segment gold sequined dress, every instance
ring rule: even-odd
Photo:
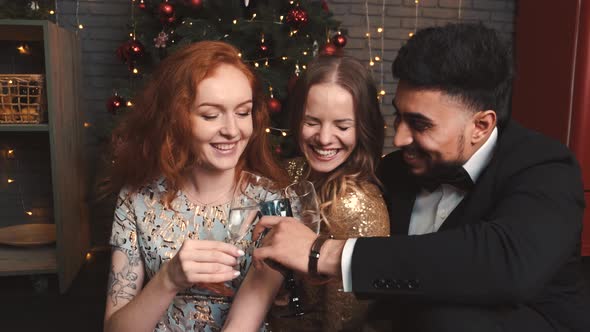
[[[227,232],[227,217],[229,210],[229,203],[214,205],[199,205],[193,203],[180,191],[169,209],[163,205],[163,196],[167,190],[165,181],[161,179],[132,192],[124,188],[119,194],[110,241],[111,245],[138,252],[142,257],[147,278],[152,278],[164,264],[176,254],[186,238],[224,241]],[[230,309],[232,297],[220,296],[204,288],[192,287],[177,294],[158,323],[154,331],[192,331],[217,332],[221,330]],[[250,233],[238,244],[243,248],[247,248],[245,257],[239,270],[246,271],[251,262],[252,245]],[[243,279],[243,275],[225,284],[236,292]],[[259,331],[267,331],[264,324]]]
[[[342,292],[342,282],[340,278],[321,285],[315,285],[307,280],[303,280],[301,301],[306,314],[299,318],[274,318],[272,313],[281,312],[274,307],[270,315],[271,328],[272,332],[295,331],[364,331],[369,302],[357,300],[353,294]],[[344,239],[358,237],[387,236],[390,234],[389,220],[386,206],[380,190],[377,186],[371,183],[361,183],[356,190],[350,189],[334,203],[335,207],[330,214],[326,216],[330,223],[329,229],[322,224],[322,233],[333,235],[337,239]],[[303,176],[306,165],[301,159],[289,160],[288,169],[292,179],[297,180]]]

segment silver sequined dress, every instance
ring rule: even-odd
[[[163,204],[163,197],[167,189],[165,181],[161,179],[134,192],[124,189],[120,192],[116,207],[110,243],[114,246],[138,252],[143,260],[147,278],[152,278],[161,267],[165,263],[175,255],[186,238],[224,241],[229,210],[229,203],[218,205],[195,205],[180,191],[168,209]],[[207,290],[193,287],[177,294],[165,314],[161,318],[154,331],[196,331],[213,332],[221,330],[230,308],[232,298],[216,295]],[[248,248],[240,270],[245,272],[250,264],[253,247],[251,243],[251,233],[239,244],[244,248]],[[241,276],[226,284],[236,291],[243,279],[244,272]],[[259,331],[266,331],[263,327]]]

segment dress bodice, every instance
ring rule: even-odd
[[[185,239],[217,240],[224,241],[226,236],[227,218],[229,211],[229,203],[214,205],[201,205],[193,203],[180,191],[168,208],[163,203],[163,197],[167,190],[165,180],[159,180],[134,192],[124,189],[119,193],[110,241],[111,245],[138,252],[142,258],[147,278],[151,278],[159,271],[163,264],[170,260],[179,250]],[[177,294],[166,313],[160,320],[155,331],[220,331],[229,310],[232,298],[215,294],[207,289],[192,287]],[[253,247],[251,243],[251,234],[248,234],[239,245],[243,248],[247,248],[245,259],[241,260],[240,271],[246,271],[250,264]],[[236,292],[243,279],[243,275],[225,284]]]

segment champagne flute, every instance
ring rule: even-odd
[[[247,246],[250,242],[248,236],[252,234],[252,228],[261,217],[259,204],[268,197],[272,197],[274,192],[279,192],[278,186],[270,179],[246,171],[242,171],[234,191],[230,205],[229,214],[227,220],[226,233],[223,240],[226,242],[234,245],[245,252],[249,250]],[[223,283],[208,284],[206,288],[210,289],[220,295],[233,296],[232,281]],[[237,259],[238,268],[243,276],[245,275],[245,264],[244,264],[243,256]]]
[[[300,221],[317,234],[319,233],[321,220],[320,215],[320,211],[314,186],[310,181],[299,181],[292,184],[285,188],[284,193],[284,198],[278,199],[271,202],[265,202],[264,205],[274,208],[274,215],[292,216]],[[289,317],[300,317],[310,310],[304,310],[300,295],[300,288],[293,272],[284,268],[277,268],[277,264],[273,263],[270,265],[277,269],[285,276],[285,287],[289,292],[288,308],[274,314],[282,318]],[[265,208],[261,209],[265,215]]]
[[[227,235],[226,242],[230,243],[237,246],[246,251],[244,240],[251,234],[252,229],[260,218],[261,214],[260,207],[261,203],[268,199],[280,196],[280,189],[272,180],[256,174],[245,171],[242,171],[231,202],[227,226]]]

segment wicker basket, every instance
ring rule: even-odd
[[[0,124],[38,124],[45,121],[45,111],[43,95],[44,79],[43,75],[35,74],[0,74]]]

